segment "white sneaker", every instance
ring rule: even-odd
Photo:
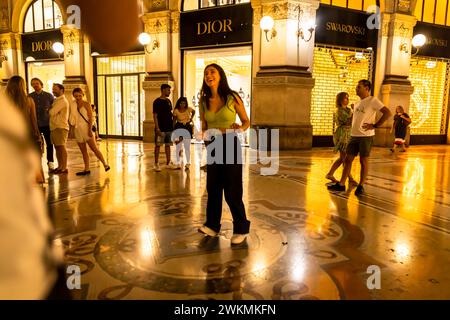
[[[178,165],[176,165],[172,162],[171,162],[165,166],[169,169],[176,170],[178,170],[182,168]]]
[[[190,169],[190,165],[188,162],[185,166],[185,170],[188,171]]]
[[[53,162],[49,162],[48,165],[48,169],[50,170],[54,170],[55,168],[54,167],[54,163]]]
[[[159,164],[155,164],[153,169],[155,170],[153,171],[160,172],[161,172],[161,168],[160,168]]]
[[[218,235],[218,233],[213,230],[212,229],[208,227],[203,225],[203,226],[198,229],[198,232],[202,233],[209,236],[214,237]]]
[[[244,242],[246,239],[248,235],[249,234],[234,234],[231,239],[231,243],[234,245],[240,244]]]

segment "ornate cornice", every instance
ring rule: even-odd
[[[171,11],[163,11],[159,12],[146,13],[141,17],[144,23],[146,32],[151,34],[162,33],[170,33],[172,28],[171,21]]]

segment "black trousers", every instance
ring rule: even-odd
[[[50,127],[39,127],[39,131],[44,135],[45,143],[46,143],[47,159],[48,162],[54,162],[54,158],[53,145],[51,141],[50,131]]]
[[[233,216],[233,234],[249,234],[250,223],[247,219],[244,204],[242,198],[243,194],[242,169],[242,152],[239,140],[235,134],[222,135],[223,139],[222,144],[212,143],[207,145],[208,154],[207,177],[207,190],[208,194],[207,209],[207,217],[205,225],[218,233],[221,228],[222,204],[223,194]],[[227,150],[227,145],[232,146],[234,154],[233,161],[227,161],[227,154],[230,154],[230,150]],[[217,161],[213,163],[219,148],[223,151],[223,161]],[[229,140],[232,139],[232,144]]]

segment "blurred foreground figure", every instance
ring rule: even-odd
[[[13,107],[4,94],[0,92],[0,234],[0,299],[46,299],[53,287],[57,277],[55,265],[52,261],[49,242],[52,229],[46,210],[42,190],[35,182],[35,173],[40,167],[39,155],[34,144],[31,140],[23,117],[17,109]]]
[[[65,12],[70,5],[76,5],[80,7],[81,11],[80,19],[82,31],[87,34],[98,49],[110,53],[122,53],[128,51],[138,44],[138,37],[142,30],[140,16],[140,3],[143,1],[137,0],[61,0]],[[70,11],[67,16],[70,17],[72,13]]]

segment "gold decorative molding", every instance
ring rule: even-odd
[[[180,31],[180,13],[178,12],[172,12],[171,17],[171,32],[174,33],[179,33]]]
[[[81,31],[81,30],[71,26],[64,25],[62,26],[61,27],[61,31],[63,35],[64,41],[64,42],[77,43],[82,43],[83,41],[83,35]]]
[[[161,33],[171,33],[171,11],[162,11],[164,12],[159,12],[147,13],[142,16],[142,19],[144,23],[145,28],[145,32],[152,34]]]
[[[262,16],[269,15],[275,20],[279,20],[290,19],[297,20],[299,13],[299,9],[302,10],[304,15],[308,16],[312,16],[319,7],[320,1],[314,0],[297,2],[288,1],[284,1],[269,3],[262,4]]]

